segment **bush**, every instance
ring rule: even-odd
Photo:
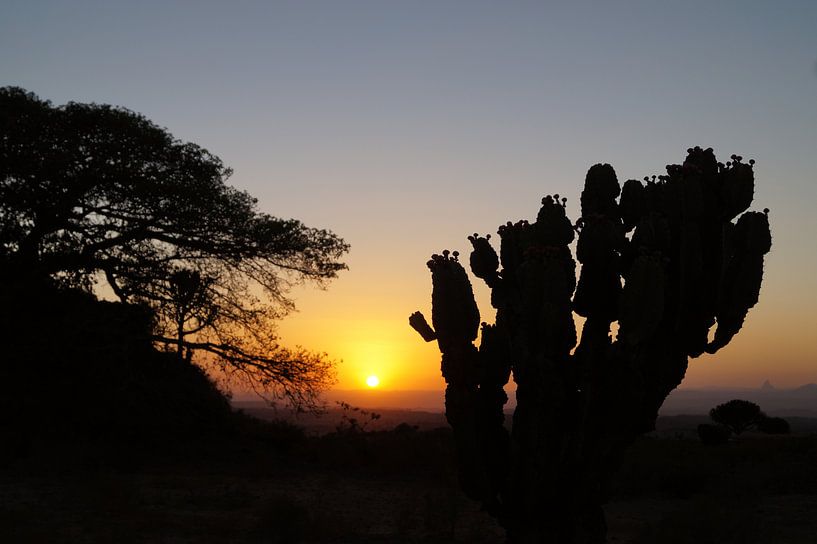
[[[758,431],[768,434],[790,434],[790,425],[785,419],[778,417],[766,417],[758,421],[757,426]]]
[[[417,432],[419,428],[417,425],[411,425],[406,422],[402,422],[396,426],[393,430],[394,433],[399,434],[412,434]]]

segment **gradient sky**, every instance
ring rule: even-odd
[[[611,162],[621,180],[662,172],[665,164],[682,161],[689,146],[713,147],[723,160],[734,152],[757,160],[755,209],[771,208],[773,239],[759,305],[751,311],[743,331],[721,353],[692,361],[684,386],[758,386],[767,378],[780,387],[817,381],[817,171],[811,162],[817,154],[817,1],[556,3],[479,1],[107,2],[49,2],[4,0],[0,5],[0,85],[19,85],[59,104],[70,100],[117,104],[142,113],[180,138],[208,148],[236,170],[231,182],[259,198],[261,210],[335,231],[352,244],[348,270],[325,291],[306,289],[294,292],[299,311],[280,324],[284,343],[301,344],[341,359],[338,389],[361,388],[368,374],[378,374],[385,389],[430,389],[442,387],[436,345],[423,343],[406,322],[415,309],[430,311],[430,277],[424,264],[431,253],[446,248],[468,251],[467,234],[492,232],[507,219],[534,218],[543,194],[567,195],[569,216],[578,217],[578,198],[586,169],[596,162]],[[477,291],[484,320],[492,321],[485,288]]]

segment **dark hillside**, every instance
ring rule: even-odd
[[[166,437],[216,432],[226,430],[232,417],[228,402],[202,371],[170,354],[157,352],[151,343],[151,313],[138,306],[99,301],[84,292],[8,282],[0,287],[0,343],[3,347],[0,378],[3,387],[0,399],[4,436],[8,437],[3,456],[24,456],[57,440],[135,441],[142,444],[155,440],[160,443]]]

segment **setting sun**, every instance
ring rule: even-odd
[[[379,378],[375,375],[371,375],[366,378],[366,383],[369,387],[373,388],[378,386],[380,382]]]

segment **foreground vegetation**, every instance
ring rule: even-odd
[[[6,459],[0,473],[0,540],[7,542],[422,542],[503,542],[501,527],[458,491],[452,434],[448,429],[417,431],[408,425],[392,431],[336,433],[310,438],[292,424],[261,422],[236,413],[230,429],[182,441],[41,440],[28,451]],[[661,543],[714,542],[723,543],[810,542],[817,525],[817,435],[794,435],[783,437],[749,436],[719,447],[706,447],[696,440],[641,438],[625,455],[623,468],[612,483],[613,500],[606,506],[610,542]]]

